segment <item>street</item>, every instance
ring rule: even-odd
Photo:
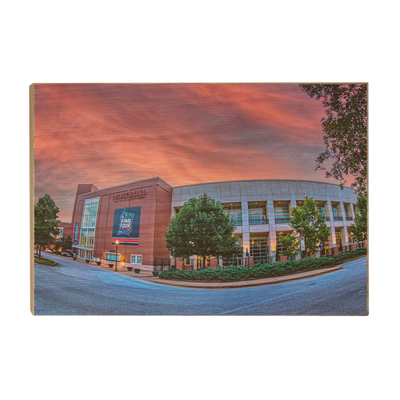
[[[367,315],[367,257],[343,264],[345,269],[316,277],[274,285],[234,289],[195,289],[164,286],[117,274],[112,271],[81,263],[68,259],[45,255],[59,263],[57,267],[35,264],[35,315],[42,315]]]

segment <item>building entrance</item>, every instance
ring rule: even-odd
[[[91,260],[93,259],[93,251],[85,250],[83,249],[79,249],[78,257],[82,259],[86,259]]]
[[[268,237],[266,236],[260,236],[258,237],[251,237],[250,240],[250,257],[252,257],[254,263],[258,262],[260,263],[264,263],[269,261],[269,254]]]

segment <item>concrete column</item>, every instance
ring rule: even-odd
[[[342,246],[346,246],[348,245],[347,228],[345,226],[342,228],[340,228],[339,233],[340,231],[341,244]],[[336,244],[339,245],[339,243]]]
[[[250,233],[249,220],[248,209],[248,205],[247,196],[246,198],[242,198],[241,204],[242,220],[242,237],[243,253],[243,257],[247,256],[246,255],[246,250],[247,248],[250,253]]]
[[[332,205],[330,200],[329,198],[326,202],[325,208],[327,215],[330,219],[330,223],[331,235],[329,238],[329,246],[332,247],[336,247],[335,227],[334,219],[333,216]]]
[[[297,207],[296,197],[292,194],[291,195],[290,204],[289,211],[291,215],[291,208],[296,207]]]
[[[355,218],[355,215],[353,203],[350,203],[349,205],[350,211],[350,215],[353,219],[354,222]]]
[[[343,219],[343,234],[341,234],[342,244],[342,246],[346,246],[349,244],[348,237],[347,223],[346,216],[347,216],[344,205],[343,201],[341,201],[340,204],[340,208],[342,213]]]
[[[350,220],[348,226],[354,225],[355,221],[355,215],[353,203],[349,203],[349,207],[348,207],[350,212],[350,216],[353,218],[351,222]],[[350,237],[350,236],[348,233],[348,241]]]
[[[272,262],[276,254],[276,245],[277,247],[276,238],[276,227],[275,220],[274,205],[273,201],[272,196],[267,196],[267,217],[269,221],[270,230],[269,233],[269,251],[270,261]]]

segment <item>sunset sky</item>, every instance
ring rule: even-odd
[[[229,180],[268,179],[301,179],[338,183],[326,179],[323,171],[314,171],[318,154],[325,149],[320,121],[324,114],[322,104],[303,93],[298,84],[64,84],[37,84],[35,90],[35,202],[47,192],[60,208],[59,219],[70,223],[77,184],[90,182],[101,189],[152,177],[159,176],[172,186]]]

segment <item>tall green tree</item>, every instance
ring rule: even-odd
[[[58,220],[58,215],[59,209],[54,202],[50,196],[47,193],[44,197],[40,198],[34,208],[34,243],[39,246],[39,257],[41,257],[41,251],[42,247],[51,244],[55,242],[55,237],[59,232],[58,225],[62,221]]]
[[[203,257],[205,267],[207,256],[228,256],[235,254],[242,253],[242,248],[238,245],[237,240],[233,235],[236,227],[230,216],[225,213],[221,202],[214,200],[205,193],[198,198],[192,198],[187,201],[179,211],[171,220],[168,228],[165,232],[165,237],[166,247],[173,257],[177,257],[186,258],[190,256],[195,255]]]
[[[306,197],[302,206],[294,207],[291,210],[291,218],[289,225],[294,229],[295,233],[278,238],[278,242],[283,244],[283,246],[288,246],[288,250],[293,253],[293,248],[299,250],[300,248],[300,236],[305,238],[306,251],[316,253],[320,248],[320,244],[327,240],[331,234],[330,230],[327,226],[323,217],[318,213],[316,202],[311,198]]]
[[[361,242],[367,239],[367,200],[365,196],[359,194],[357,201],[356,213],[355,217],[354,224],[348,228],[348,231],[353,234],[354,237],[357,242]]]
[[[323,134],[323,139],[327,149],[318,155],[316,169],[326,170],[326,178],[333,177],[339,181],[342,188],[346,182],[346,176],[351,175],[356,179],[351,185],[358,193],[365,194],[367,190],[367,114],[368,110],[367,101],[367,84],[301,84],[301,89],[311,97],[321,101],[325,109],[325,116],[321,119]],[[333,161],[330,170],[325,167],[328,160]]]

